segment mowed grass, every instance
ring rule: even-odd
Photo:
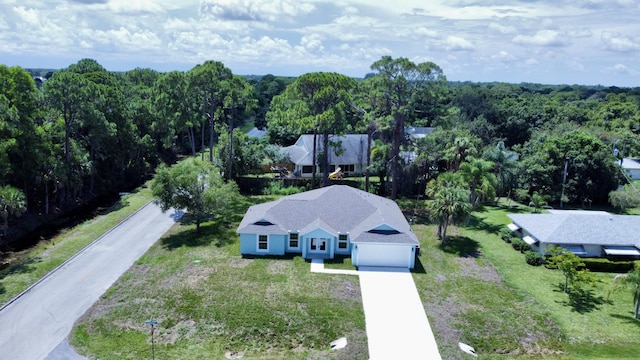
[[[132,193],[124,196],[115,204],[100,215],[73,228],[61,232],[56,236],[48,241],[42,242],[32,248],[16,254],[12,265],[0,272],[0,304],[4,304],[23,291],[96,239],[150,201],[152,197],[149,189],[144,186]]]
[[[238,205],[235,216],[206,223],[198,236],[188,221],[178,224],[130,269],[78,323],[71,336],[72,345],[92,359],[135,359],[151,357],[151,338],[145,320],[158,320],[155,338],[157,359],[224,359],[226,354],[242,354],[244,359],[368,359],[367,344],[358,277],[345,275],[311,274],[308,263],[299,257],[279,258],[241,258],[235,227],[250,204],[273,198],[250,198]],[[640,322],[633,319],[631,293],[620,292],[607,299],[605,295],[615,274],[596,274],[601,280],[581,302],[570,298],[557,287],[564,279],[558,271],[526,265],[524,256],[499,239],[498,231],[508,223],[507,213],[529,211],[502,204],[474,213],[468,226],[450,228],[448,244],[442,248],[435,235],[436,228],[418,212],[413,229],[420,239],[422,252],[413,275],[435,335],[443,359],[468,359],[458,348],[459,341],[475,346],[480,359],[636,359],[640,338]],[[329,351],[329,342],[342,336],[348,337],[349,345],[342,351]],[[328,262],[327,268],[353,269],[350,259],[346,258]]]
[[[152,319],[158,321],[155,337],[157,359],[225,359],[225,354],[241,354],[244,359],[368,359],[364,318],[358,276],[319,274],[310,273],[310,263],[300,257],[278,258],[242,258],[239,253],[239,239],[234,230],[248,205],[263,200],[252,198],[237,209],[238,215],[224,219],[215,219],[203,225],[199,236],[188,221],[176,225],[142,257],[79,321],[71,336],[72,345],[81,353],[100,359],[135,359],[151,357],[151,338],[145,322]],[[341,351],[330,350],[330,342],[344,336],[348,339],[349,345]]]
[[[508,285],[514,289],[512,296],[523,300],[527,306],[517,309],[523,317],[504,317],[501,321],[517,328],[528,328],[530,319],[540,319],[537,329],[544,329],[547,336],[542,342],[530,342],[530,338],[537,338],[534,332],[520,335],[518,343],[526,352],[535,354],[537,349],[543,350],[541,354],[537,354],[534,358],[552,359],[638,359],[637,349],[640,344],[640,321],[633,319],[633,308],[632,295],[628,290],[615,293],[610,297],[606,296],[615,274],[607,273],[595,273],[600,282],[588,290],[588,296],[581,298],[571,298],[561,290],[560,284],[565,281],[560,271],[527,265],[523,255],[499,239],[498,231],[510,222],[506,215],[510,213],[529,211],[522,207],[509,206],[502,202],[500,206],[486,207],[483,211],[475,213],[470,226],[461,229],[460,234],[465,239],[473,239],[477,244],[483,258],[488,260]],[[511,300],[505,298],[505,305],[509,308],[498,311],[498,307],[483,311],[493,316],[514,311],[513,304],[507,305]],[[493,343],[488,347],[480,341],[480,349],[487,352],[493,352],[500,347]],[[482,333],[494,329],[477,327],[475,331]],[[552,351],[544,355],[545,349],[563,351],[559,355]],[[484,307],[492,303],[491,299],[483,299]],[[468,337],[470,344],[481,339]],[[516,344],[512,344],[510,348],[517,349]],[[503,358],[512,358],[509,354]]]

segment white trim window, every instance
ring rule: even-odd
[[[349,249],[348,248],[348,235],[346,234],[339,234],[338,243],[338,249],[343,250]]]
[[[297,233],[290,233],[289,236],[289,248],[295,249],[299,249],[300,245],[299,240],[299,234]]]
[[[261,234],[257,236],[257,251],[266,252],[270,251],[269,250],[269,246],[268,235]]]

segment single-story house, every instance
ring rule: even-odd
[[[553,245],[562,247],[582,257],[608,257],[612,258],[621,257],[640,258],[640,216],[622,215],[616,215],[601,211],[590,211],[550,210],[550,214],[512,214],[508,215],[512,222],[508,227],[517,234],[537,252],[544,255],[549,247]]]
[[[640,159],[634,158],[623,158],[620,166],[624,169],[628,176],[633,180],[640,180]]]
[[[283,197],[277,200],[252,206],[248,209],[237,230],[240,236],[240,251],[242,255],[261,256],[282,256],[286,254],[300,254],[304,259],[317,258],[331,259],[338,255],[351,256],[353,266],[372,266],[413,268],[419,248],[418,240],[400,209],[394,201],[357,189],[344,185],[331,186]]]
[[[362,175],[366,167],[367,145],[367,134],[348,134],[342,136],[334,135],[330,135],[329,168],[329,173],[334,172],[339,166],[344,176],[349,176]],[[296,176],[305,177],[311,177],[313,172],[313,135],[307,134],[300,136],[294,145],[289,146],[282,149],[283,152],[288,155],[290,160],[293,165],[293,172]],[[316,135],[316,152],[319,153],[323,150],[323,139],[322,135]],[[318,166],[316,174],[320,174],[321,170]]]
[[[414,139],[420,139],[424,138],[435,131],[437,129],[433,127],[405,127],[405,134],[410,137]]]

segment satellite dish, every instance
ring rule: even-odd
[[[459,342],[458,344],[460,349],[464,352],[471,355],[475,357],[478,357],[474,348],[466,344]]]

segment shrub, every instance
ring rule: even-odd
[[[603,258],[587,258],[583,260],[586,268],[592,272],[622,273],[626,273],[634,269],[634,262],[630,260],[624,261],[626,260],[614,261]]]
[[[274,181],[268,184],[270,185],[263,190],[264,195],[290,195],[295,194],[301,192],[300,188],[293,186],[283,186],[282,181]]]
[[[529,245],[521,239],[516,237],[515,237],[511,239],[511,244],[514,249],[521,252],[524,252],[531,249],[530,248]]]
[[[511,240],[511,238],[513,235],[511,230],[507,228],[502,228],[500,231],[500,238],[504,241],[509,243]]]
[[[525,260],[527,264],[534,266],[539,266],[543,264],[544,262],[544,257],[537,252],[532,250],[529,250],[525,252]]]

